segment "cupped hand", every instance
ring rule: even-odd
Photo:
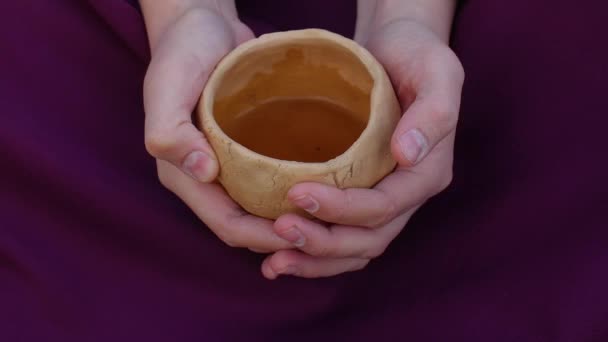
[[[381,255],[418,209],[430,198],[442,191],[450,184],[452,177],[453,149],[464,71],[458,59],[449,47],[434,32],[419,24],[405,19],[392,21],[380,27],[360,43],[368,48],[383,65],[389,74],[402,107],[405,111],[392,137],[391,146],[392,153],[398,164],[395,170],[372,189],[340,189],[316,183],[302,183],[295,186],[289,191],[289,199],[296,205],[308,211],[319,220],[310,220],[291,214],[280,217],[274,224],[275,233],[291,243],[292,249],[278,251],[268,256],[262,266],[263,275],[271,280],[280,275],[293,275],[301,277],[326,277],[363,268],[373,259]]]
[[[169,23],[152,46],[152,59],[147,72],[144,84],[145,126],[145,144],[149,153],[157,159],[158,176],[162,184],[184,201],[203,222],[222,240],[230,246],[247,248],[259,251],[272,251],[291,247],[288,243],[273,232],[273,222],[247,214],[228,196],[221,186],[212,182],[218,174],[219,166],[212,149],[201,132],[192,122],[191,116],[211,72],[220,59],[239,44],[254,37],[253,33],[237,18],[235,9],[225,8],[230,1],[220,3],[217,8],[192,8]]]

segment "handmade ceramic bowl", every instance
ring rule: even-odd
[[[303,213],[287,200],[287,193],[294,184],[306,181],[318,182],[342,188],[369,188],[393,170],[396,164],[390,152],[390,139],[400,117],[400,108],[390,80],[380,63],[365,49],[350,39],[320,29],[308,29],[267,34],[242,44],[220,61],[208,80],[195,115],[198,126],[203,131],[215,152],[220,164],[219,180],[229,195],[247,211],[257,216],[274,219],[288,212]]]

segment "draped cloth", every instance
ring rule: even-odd
[[[605,150],[607,59],[605,16],[608,6],[603,0],[581,2],[526,0],[499,1],[471,0],[462,3],[456,16],[451,44],[467,70],[457,135],[453,184],[421,209],[385,253],[364,270],[331,278],[311,280],[285,277],[273,282],[262,278],[259,268],[262,256],[223,245],[183,203],[158,183],[154,160],[144,151],[143,134],[142,83],[149,57],[143,20],[137,6],[124,0],[0,1],[0,118],[0,341],[291,341],[332,340],[483,341],[604,341],[608,339],[608,181],[608,154]],[[317,26],[351,37],[356,15],[355,1],[320,1],[239,0],[240,16],[258,33]]]

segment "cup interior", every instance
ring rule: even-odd
[[[374,81],[368,70],[355,53],[335,42],[319,39],[305,39],[261,46],[247,50],[222,75],[218,82],[213,99],[213,116],[222,131],[236,142],[257,153],[273,158],[303,162],[324,162],[343,154],[358,138],[369,122],[371,95]]]

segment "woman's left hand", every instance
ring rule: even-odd
[[[262,271],[265,277],[273,279],[280,275],[291,275],[310,278],[331,276],[364,268],[372,259],[381,255],[420,206],[431,197],[444,190],[451,183],[455,131],[459,110],[464,71],[457,57],[441,38],[430,29],[418,23],[405,19],[391,21],[377,28],[360,43],[368,48],[384,66],[392,81],[402,107],[405,111],[392,138],[391,145],[392,153],[398,164],[397,168],[372,189],[340,189],[316,183],[302,183],[295,186],[289,191],[289,198],[296,205],[306,210],[320,220],[310,220],[291,214],[280,217],[274,224],[275,232],[293,245],[295,249],[283,250],[270,254],[262,264]]]

